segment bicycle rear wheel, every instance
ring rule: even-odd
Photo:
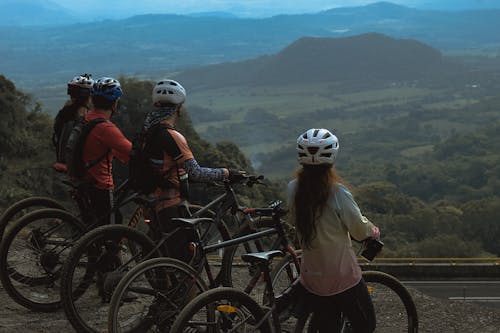
[[[108,318],[108,332],[176,332],[169,329],[177,315],[190,300],[208,288],[197,272],[184,262],[171,258],[154,258],[143,262],[132,269],[123,277],[114,292],[110,303]],[[127,300],[131,295],[135,296],[131,299]]]
[[[206,221],[197,224],[196,228],[199,232],[201,241],[205,246],[208,245],[217,244],[231,239],[232,238],[225,222],[221,219],[215,219],[215,213],[208,209],[204,214],[200,214],[197,212],[205,207],[197,205],[190,204],[189,209],[193,217],[207,217],[213,219],[212,221]],[[222,249],[216,253],[211,253],[207,254],[208,262],[214,279],[220,281],[220,277],[222,273],[222,264],[221,266],[224,250]],[[206,282],[209,282],[207,278]]]
[[[262,320],[266,314],[259,304],[248,295],[241,291],[231,288],[216,288],[205,292],[199,295],[194,299],[180,312],[172,326],[171,332],[181,333],[194,332],[206,332],[210,333],[227,332],[259,332],[268,333],[272,332],[269,320]]]
[[[19,201],[15,203],[6,209],[0,217],[0,240],[2,239],[5,232],[10,223],[15,221],[24,215],[36,209],[47,208],[54,208],[58,209],[65,210],[64,206],[63,206],[57,201],[51,198],[47,197],[30,197]]]
[[[109,301],[114,289],[126,272],[145,259],[148,254],[154,257],[162,255],[159,251],[153,251],[155,244],[148,236],[137,230],[121,225],[104,225],[87,233],[77,241],[70,253],[67,260],[62,269],[61,298],[62,304],[67,317],[74,329],[78,332],[101,332],[106,329]]]
[[[223,286],[236,288],[240,290],[244,290],[253,275],[260,274],[260,270],[256,265],[240,261],[241,255],[248,253],[254,253],[272,250],[278,248],[281,244],[277,234],[274,234],[251,241],[242,243],[226,248],[224,252],[224,256],[222,262],[221,277],[220,281]],[[270,228],[275,224],[271,217],[259,217],[253,221],[252,226],[248,223],[243,224],[239,230],[232,238],[236,238],[254,233],[265,229]],[[257,288],[253,291],[252,296],[262,294],[263,288]]]
[[[76,240],[83,235],[85,228],[78,218],[63,210],[55,209],[42,209],[28,214],[19,219],[9,230],[2,241],[0,252],[0,276],[4,287],[11,298],[19,304],[30,309],[40,311],[54,311],[60,307],[60,301],[59,292],[61,267],[69,254],[71,248]]]

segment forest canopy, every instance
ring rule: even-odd
[[[456,131],[445,137],[423,135],[425,128],[417,123],[412,132],[392,124],[384,129],[377,129],[378,140],[367,140],[374,136],[367,132],[365,136],[345,136],[349,143],[354,143],[356,139],[364,144],[352,144],[342,155],[343,162],[339,166],[351,184],[355,184],[353,192],[364,214],[381,228],[385,256],[420,257],[471,257],[499,255],[500,225],[498,215],[500,207],[500,125],[497,119],[468,132]],[[47,195],[68,202],[67,189],[60,184],[62,176],[52,171],[50,167],[55,157],[51,147],[52,117],[40,111],[39,105],[27,95],[20,91],[5,76],[0,76],[0,208],[4,209],[15,201],[34,195]],[[249,160],[234,142],[225,141],[210,143],[201,138],[192,125],[189,109],[187,115],[181,118],[178,128],[186,136],[199,164],[207,166],[236,168],[255,172]],[[151,110],[150,93],[154,83],[122,76],[124,95],[120,102],[121,106],[113,120],[130,140],[139,131],[144,117]],[[282,198],[287,178],[242,192],[242,204],[264,205],[277,198]],[[403,131],[407,142],[414,142],[416,147],[431,145],[422,153],[401,157],[398,147]],[[498,114],[499,100],[490,98],[463,113],[470,116],[480,113],[482,108],[496,108]],[[194,185],[195,201],[205,202],[213,197],[213,191]],[[272,155],[266,168],[280,168],[279,154],[294,154],[292,146]],[[399,125],[404,126],[418,118],[415,114],[408,114],[406,119],[398,119]],[[127,174],[126,168],[117,165],[117,177],[122,180]],[[255,113],[265,118],[265,109]],[[261,155],[264,162],[267,156]]]

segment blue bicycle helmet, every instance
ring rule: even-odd
[[[123,94],[121,87],[121,85],[119,81],[113,78],[107,77],[103,77],[96,80],[92,86],[91,93],[92,96],[102,96],[108,100],[115,101],[120,98]]]

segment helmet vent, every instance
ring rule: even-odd
[[[309,147],[307,148],[308,152],[312,155],[314,155],[318,152],[319,148],[320,147]]]
[[[313,137],[316,137],[318,135],[319,129],[315,129],[313,135]]]
[[[334,147],[331,145],[327,145],[329,146],[324,147],[324,149],[331,149]]]
[[[304,149],[299,143],[297,146],[298,149],[304,150]]]

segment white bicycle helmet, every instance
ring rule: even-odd
[[[67,94],[73,98],[80,99],[86,99],[89,97],[91,88],[94,82],[90,74],[81,74],[83,75],[76,76],[67,83]]]
[[[94,82],[94,80],[92,79],[90,74],[83,74],[81,75],[75,76],[73,79],[68,82],[68,86],[74,86],[86,89],[91,89],[92,86]]]
[[[182,85],[177,82],[173,80],[168,79],[164,79],[156,83],[156,84],[152,92],[152,97],[153,105],[158,106],[162,104],[171,104],[178,105],[184,103],[186,96],[186,92]]]
[[[317,129],[313,128],[300,135],[297,140],[297,159],[300,164],[312,165],[327,164],[333,164],[335,160],[339,147],[338,138],[326,129]]]

